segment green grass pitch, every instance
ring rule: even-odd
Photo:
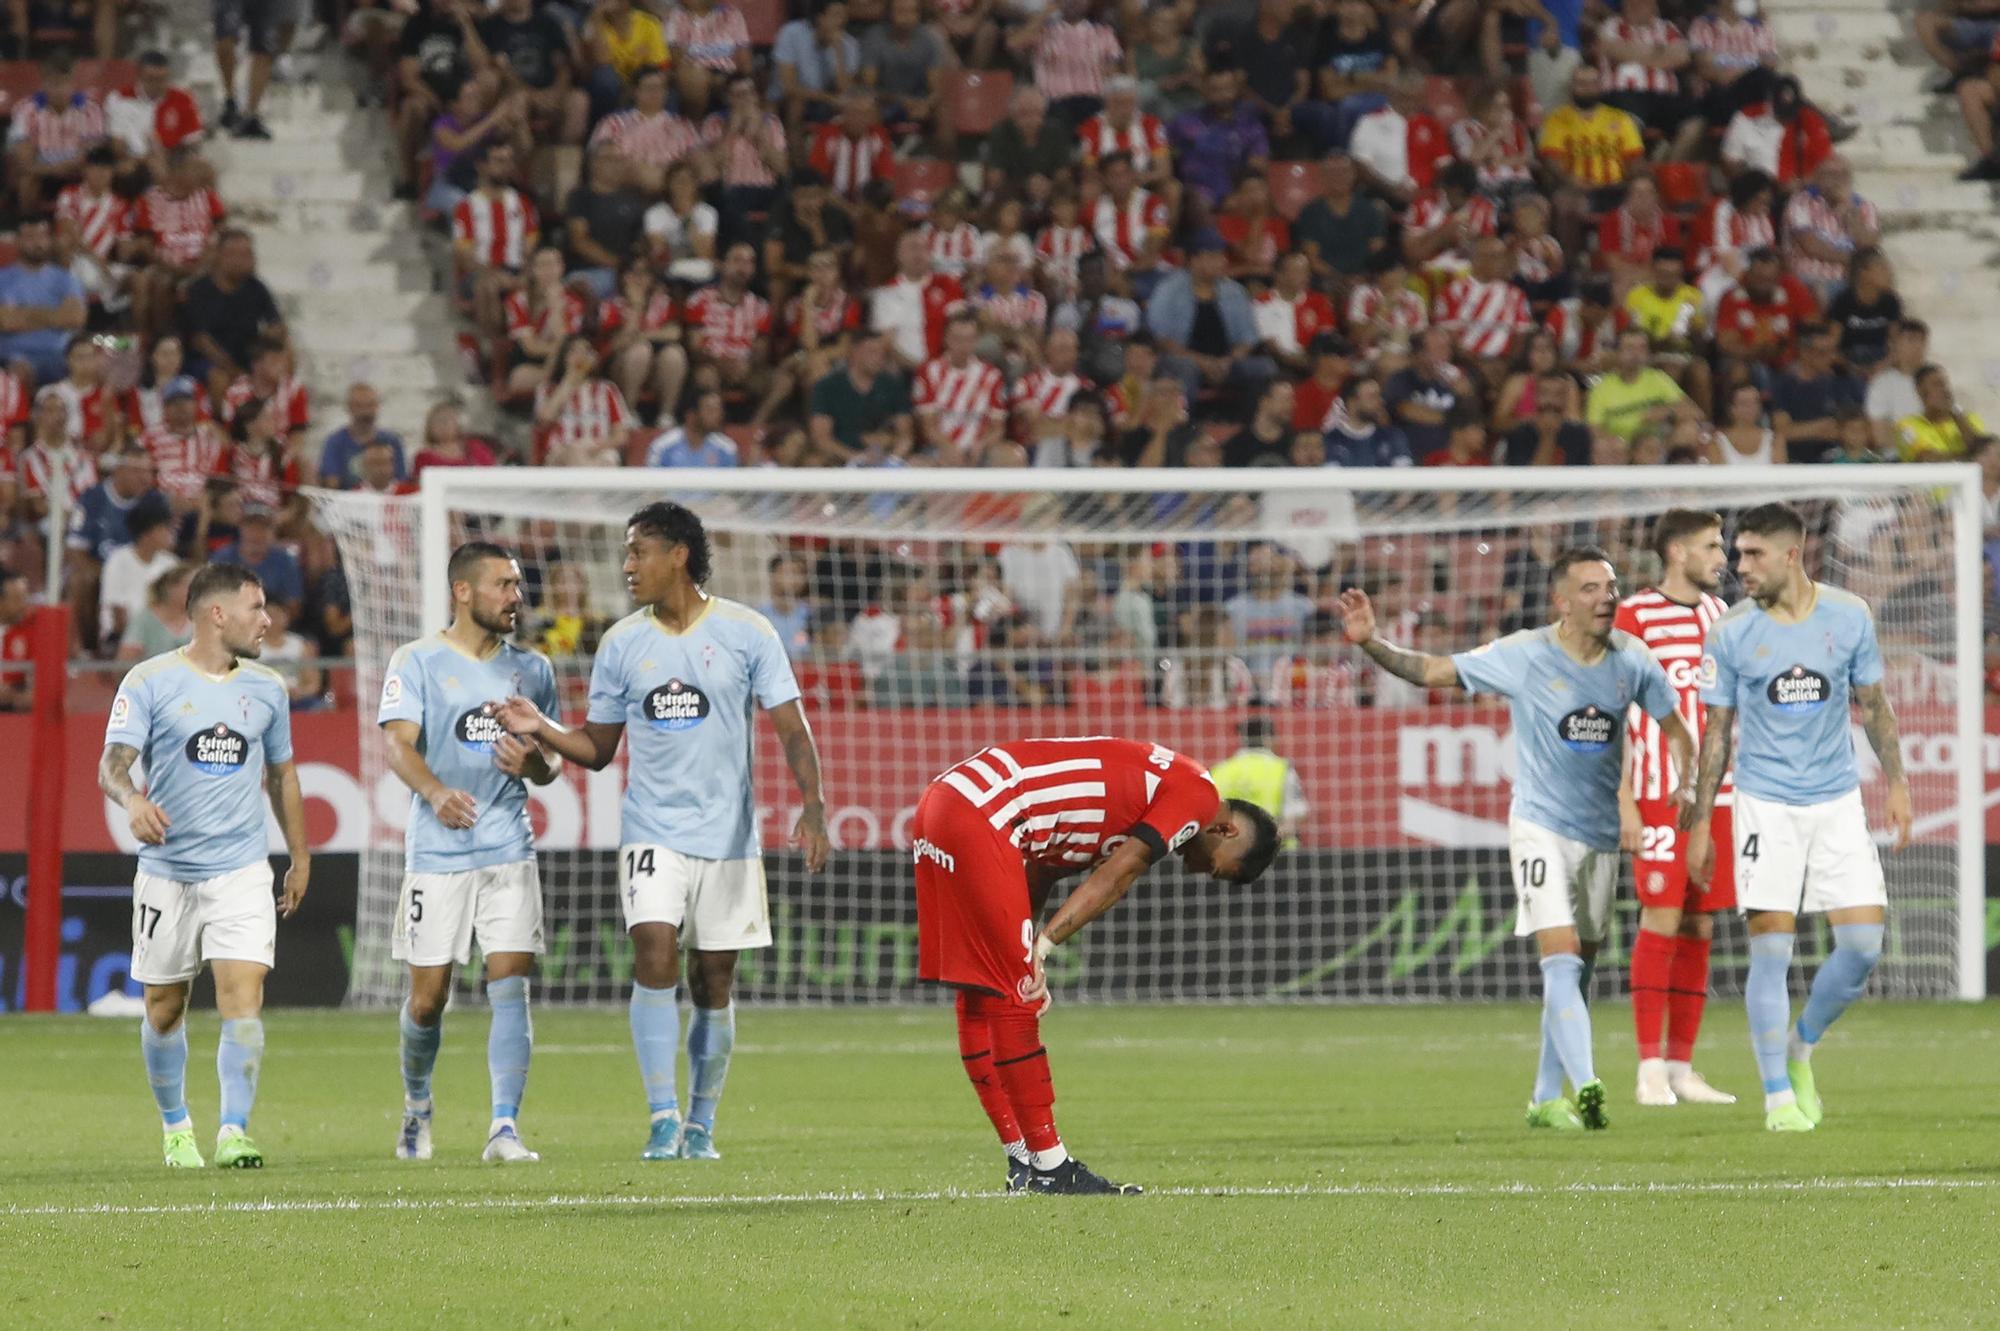
[[[960,1072],[947,1009],[745,1010],[718,1133],[722,1162],[641,1164],[644,1117],[623,1011],[541,1011],[523,1129],[544,1163],[501,1170],[477,1162],[486,1118],[483,1011],[450,1016],[438,1078],[437,1161],[404,1165],[390,1156],[400,1103],[393,1014],[273,1012],[254,1132],[271,1160],[263,1172],[165,1172],[132,1021],[14,1018],[0,1025],[7,1133],[0,1151],[0,1327],[775,1327],[1789,1327],[2000,1326],[2000,1026],[1995,1005],[1868,1004],[1859,1004],[1822,1047],[1818,1062],[1829,1117],[1815,1135],[1764,1135],[1740,1006],[1713,1005],[1702,1066],[1745,1100],[1735,1108],[1636,1109],[1627,1009],[1599,1004],[1597,1049],[1614,1108],[1610,1132],[1561,1137],[1522,1128],[1536,1014],[1529,1005],[1386,1008],[1058,1008],[1047,1021],[1065,1139],[1093,1166],[1156,1190],[1146,1198],[1078,1200],[997,1196],[1001,1156]],[[214,1015],[194,1018],[190,1097],[205,1153],[214,1133]]]

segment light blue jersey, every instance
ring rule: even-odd
[[[699,859],[744,859],[760,855],[751,767],[754,715],[801,696],[783,644],[770,622],[751,608],[725,598],[709,597],[701,614],[683,633],[663,627],[649,607],[627,616],[603,635],[591,676],[587,720],[626,726],[628,766],[620,839],[627,844],[658,844]]]
[[[1734,770],[1735,787],[1760,799],[1792,805],[1822,804],[1858,788],[1859,778],[1850,726],[1851,689],[1881,682],[1884,670],[1871,611],[1861,599],[1846,591],[1818,583],[1812,610],[1797,624],[1780,623],[1752,600],[1741,600],[1709,629],[1703,666],[1703,704],[1735,709],[1738,731]]]
[[[1607,652],[1593,665],[1579,664],[1557,641],[1555,626],[1518,632],[1451,659],[1467,691],[1508,697],[1518,758],[1510,814],[1600,851],[1616,851],[1619,837],[1618,789],[1623,759],[1624,718],[1633,702],[1657,720],[1676,710],[1676,695],[1661,667],[1638,639],[1614,630]]]
[[[407,869],[421,873],[453,873],[530,859],[533,851],[525,781],[505,774],[494,764],[494,750],[503,730],[493,710],[509,696],[522,695],[553,716],[558,706],[553,668],[545,655],[504,642],[486,659],[473,658],[438,633],[403,645],[392,657],[385,675],[377,722],[414,721],[421,728],[417,748],[438,780],[473,797],[479,812],[472,828],[445,828],[425,799],[413,794],[405,838]]]
[[[141,846],[138,866],[147,873],[177,882],[198,882],[250,865],[267,857],[265,764],[290,762],[293,755],[289,699],[283,679],[268,667],[246,659],[221,678],[204,674],[178,649],[140,663],[127,674],[113,702],[104,742],[136,748],[144,768],[146,795],[170,820],[163,846]]]

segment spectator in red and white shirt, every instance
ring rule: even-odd
[[[1756,169],[1770,175],[1784,188],[1810,179],[1833,149],[1832,133],[1824,117],[1804,101],[1798,79],[1785,75],[1772,81],[1773,90],[1769,101],[1745,104],[1729,122],[1719,150],[1726,170]]]
[[[1681,248],[1683,243],[1679,218],[1662,207],[1658,186],[1650,175],[1637,175],[1628,182],[1624,199],[1618,208],[1605,214],[1598,227],[1599,254],[1612,279],[1615,298],[1622,303],[1625,291],[1649,278],[1654,250],[1664,247]]]
[[[30,653],[30,605],[26,575],[9,569],[0,569],[0,660],[13,665],[26,661]],[[0,672],[0,712],[20,712],[30,710],[33,696],[27,672],[19,669]],[[10,472],[0,479],[0,486],[11,492],[12,479]],[[11,467],[11,459],[0,458],[0,467]]]
[[[1112,153],[1126,153],[1142,183],[1166,196],[1172,193],[1175,182],[1172,172],[1172,154],[1164,123],[1156,116],[1139,112],[1137,81],[1122,75],[1105,83],[1103,112],[1084,122],[1078,133],[1084,165],[1094,168]]]
[[[95,455],[114,449],[128,436],[122,408],[106,382],[104,355],[95,338],[85,333],[72,336],[65,351],[66,376],[41,390],[56,395],[64,404],[68,416],[66,428],[70,436]]]
[[[1776,245],[1773,211],[1777,191],[1771,177],[1759,171],[1746,171],[1731,182],[1728,194],[1715,198],[1695,228],[1701,242],[1694,261],[1695,283],[1703,293],[1711,317],[1724,295],[1736,285],[1744,270],[1749,253]]]
[[[1269,184],[1265,176],[1260,173],[1244,176],[1216,219],[1215,225],[1227,244],[1230,257],[1230,275],[1241,280],[1268,281],[1279,258],[1291,249],[1290,229],[1284,219],[1273,211]]]
[[[539,238],[538,218],[533,202],[513,185],[517,164],[512,144],[494,140],[485,145],[477,160],[477,186],[453,211],[452,234],[460,273],[469,281],[477,323],[490,334],[500,334],[504,327],[503,297],[520,286],[521,273]]]
[[[1091,0],[1061,0],[1059,14],[1044,6],[1017,27],[1008,39],[1008,47],[1018,53],[1031,53],[1033,83],[1048,101],[1050,111],[1071,126],[1080,125],[1102,108],[1106,79],[1118,72],[1124,55],[1115,29],[1091,19]]]
[[[1052,432],[1050,423],[1066,414],[1077,395],[1089,387],[1078,368],[1080,345],[1074,330],[1058,328],[1049,333],[1044,344],[1044,363],[1016,380],[1009,396],[1016,437],[1032,446]]]
[[[1693,53],[1692,67],[1706,89],[1701,104],[1703,117],[1710,126],[1726,126],[1737,110],[1770,97],[1774,73],[1782,62],[1775,36],[1754,9],[1746,15],[1730,0],[1717,0],[1711,12],[1694,19],[1687,30],[1688,43]]]
[[[1050,203],[1050,221],[1036,235],[1034,245],[1036,267],[1046,286],[1062,299],[1074,296],[1078,285],[1078,266],[1083,256],[1096,250],[1096,242],[1091,230],[1080,222],[1080,202],[1075,191],[1066,184],[1052,192]]]
[[[1785,211],[1783,226],[1789,270],[1810,288],[1823,308],[1847,281],[1847,271],[1854,250],[1877,245],[1881,235],[1877,209],[1852,190],[1852,171],[1844,158],[1833,154],[1822,162],[1809,187],[1794,194]]]
[[[1004,379],[999,369],[973,354],[980,335],[977,318],[968,312],[954,315],[946,322],[944,353],[924,364],[916,378],[912,397],[922,440],[942,466],[976,465],[989,444],[999,441],[1006,416],[1003,398]]]
[[[996,339],[1007,356],[1021,358],[1021,363],[1031,363],[1039,358],[1042,336],[1048,321],[1048,305],[1045,297],[1026,281],[1026,271],[1014,250],[999,246],[988,255],[985,265],[986,281],[969,294],[969,303],[985,334]]]
[[[1424,298],[1410,287],[1410,270],[1395,248],[1385,248],[1372,259],[1367,281],[1357,284],[1350,292],[1345,313],[1346,333],[1365,361],[1386,374],[1403,367],[1416,336],[1429,326],[1429,310]]]
[[[1400,74],[1389,95],[1389,105],[1359,117],[1350,136],[1348,150],[1367,182],[1394,206],[1407,206],[1420,192],[1431,188],[1440,166],[1452,159],[1448,136],[1439,122],[1425,110],[1425,80],[1418,74]]]
[[[1253,314],[1262,348],[1290,373],[1303,374],[1310,368],[1309,350],[1319,333],[1338,331],[1338,319],[1327,296],[1310,288],[1310,262],[1302,252],[1290,251],[1277,262],[1273,285],[1253,300]]]
[[[132,226],[149,267],[134,289],[135,319],[143,333],[158,337],[171,325],[181,286],[208,266],[227,211],[219,195],[202,181],[211,173],[192,146],[181,145],[167,151],[165,173],[139,198],[132,212]]]
[[[567,340],[559,354],[560,376],[553,376],[536,389],[534,410],[537,460],[552,466],[613,466],[623,464],[635,422],[627,403],[615,384],[599,375],[599,360],[588,338],[578,335]]]
[[[671,294],[658,286],[649,262],[635,259],[622,270],[617,293],[598,308],[598,333],[605,341],[605,359],[610,375],[629,404],[637,404],[650,393],[656,398],[662,416],[671,416],[677,409],[688,366],[682,319]]]
[[[973,205],[962,188],[953,187],[942,192],[935,202],[930,220],[917,230],[924,237],[931,270],[965,284],[975,275],[984,249],[979,229],[967,219]]]
[[[741,73],[729,78],[727,107],[708,116],[702,124],[702,139],[707,157],[709,178],[720,181],[722,226],[725,236],[743,234],[752,213],[769,211],[776,200],[778,179],[790,169],[786,135],[781,119],[766,108],[754,79]]]
[[[582,295],[566,286],[562,251],[552,244],[536,248],[521,287],[508,293],[503,303],[506,335],[514,359],[508,372],[507,397],[514,402],[531,395],[547,376],[556,371],[555,356],[566,339],[583,331],[590,308]]]
[[[41,61],[42,89],[11,106],[8,136],[8,164],[22,212],[31,215],[43,210],[61,186],[79,178],[85,153],[106,139],[104,112],[94,97],[75,86],[72,61],[60,52]]]
[[[632,106],[604,118],[589,137],[592,147],[605,141],[619,146],[631,168],[633,182],[649,195],[661,192],[670,167],[703,151],[701,135],[691,121],[667,109],[668,91],[666,71],[650,67],[634,77]]]
[[[25,427],[30,414],[30,396],[21,379],[9,368],[0,368],[0,469],[11,484],[13,475],[11,450],[16,442],[16,427]],[[4,525],[12,509],[12,491],[0,496],[0,526]]]
[[[1715,318],[1716,344],[1723,357],[1723,383],[1732,384],[1747,378],[1769,392],[1779,369],[1791,362],[1796,350],[1800,328],[1818,316],[1818,307],[1811,293],[1798,279],[1784,272],[1776,250],[1761,249],[1750,252],[1740,283],[1721,299]]]
[[[1437,172],[1437,187],[1416,196],[1404,218],[1403,250],[1411,266],[1422,269],[1442,269],[1449,273],[1464,272],[1469,265],[1473,241],[1498,234],[1498,213],[1490,199],[1476,192],[1477,176],[1474,167],[1454,161]]]
[[[1486,423],[1475,411],[1454,412],[1447,422],[1448,431],[1446,447],[1430,452],[1419,461],[1421,465],[1429,467],[1482,467],[1491,465],[1492,453]]]
[[[755,250],[747,243],[736,243],[725,250],[717,283],[694,293],[687,306],[689,352],[697,388],[740,389],[760,398],[769,390],[771,377],[770,347],[771,317],[769,304],[749,288],[756,271]]]
[[[158,427],[165,422],[163,389],[182,376],[186,363],[184,345],[178,336],[166,335],[156,341],[148,358],[147,368],[139,383],[125,393],[123,401],[124,414],[134,430],[141,433]],[[198,419],[212,419],[206,394],[197,393],[195,400]]]
[[[302,443],[310,423],[310,404],[307,389],[290,371],[290,351],[284,342],[266,337],[253,345],[246,373],[231,384],[224,395],[221,414],[224,424],[232,423],[236,413],[244,403],[261,400],[275,407],[279,431],[288,445],[294,447]]]
[[[1622,12],[1606,19],[1597,29],[1599,64],[1605,83],[1604,102],[1633,116],[1644,126],[1677,137],[1673,153],[1676,158],[1690,157],[1705,130],[1705,122],[1693,114],[1693,100],[1685,96],[1679,72],[1690,67],[1694,53],[1678,27],[1660,16],[1658,0],[1624,0]]]
[[[954,278],[933,271],[925,236],[915,231],[904,234],[897,242],[897,275],[893,281],[870,292],[870,330],[888,334],[893,352],[901,364],[913,370],[942,352],[946,317],[962,305],[965,291]]]
[[[204,141],[205,131],[198,105],[188,89],[172,85],[169,58],[160,51],[150,50],[137,57],[137,80],[131,87],[111,92],[105,100],[106,129],[113,147],[125,164],[147,166],[156,178],[165,172],[167,152],[184,145],[193,146]]]
[[[297,501],[299,487],[307,482],[309,473],[296,448],[289,446],[283,430],[282,406],[274,399],[252,398],[239,404],[230,428],[233,444],[230,454],[229,471],[236,484],[246,513],[258,508],[275,512]]]
[[[176,376],[157,390],[163,419],[145,429],[137,443],[151,457],[155,470],[155,484],[167,497],[177,515],[197,510],[209,480],[223,471],[231,446],[220,428],[199,416],[199,390],[192,377]]]
[[[1097,200],[1091,221],[1097,243],[1116,271],[1150,275],[1163,265],[1163,254],[1173,218],[1165,200],[1140,186],[1132,159],[1125,153],[1111,153],[1100,164],[1105,189]]]
[[[1449,135],[1456,158],[1476,168],[1479,190],[1505,199],[1532,186],[1531,167],[1535,159],[1534,146],[1526,122],[1515,115],[1510,91],[1503,87],[1494,89],[1470,115],[1453,124]]]
[[[708,112],[718,78],[752,74],[752,45],[745,16],[738,8],[718,0],[680,0],[662,19],[663,35],[671,56],[682,107],[696,117]]]
[[[856,334],[861,331],[861,308],[842,284],[840,254],[829,247],[812,252],[806,264],[806,280],[800,291],[785,304],[782,332],[788,351],[777,367],[770,394],[756,416],[759,425],[802,391],[808,391],[848,356]]]
[[[82,496],[100,480],[96,458],[71,432],[69,407],[53,387],[44,388],[36,394],[31,421],[31,442],[18,454],[19,503],[24,518],[37,524],[49,515],[49,496],[59,476],[66,478],[67,506],[73,511]]]
[[[863,187],[871,180],[890,178],[894,159],[892,141],[880,122],[879,109],[873,94],[856,88],[842,97],[840,118],[818,126],[814,133],[809,161],[825,178],[836,195],[850,201],[858,200]]]
[[[1491,389],[1497,389],[1520,340],[1534,328],[1526,295],[1509,280],[1510,256],[1506,243],[1497,237],[1486,237],[1475,243],[1471,272],[1453,281],[1437,299],[1433,322],[1451,329],[1458,354],[1476,363]]]
[[[112,189],[116,158],[107,145],[98,145],[87,154],[81,180],[62,189],[55,207],[57,253],[84,287],[93,303],[108,311],[122,311],[129,302],[129,288],[137,246],[133,236],[131,203]]]

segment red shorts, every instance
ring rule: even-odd
[[[1666,907],[1699,914],[1731,910],[1737,906],[1733,867],[1733,847],[1730,806],[1719,806],[1712,811],[1711,832],[1715,850],[1713,875],[1705,890],[1689,882],[1686,864],[1686,836],[1677,825],[1677,807],[1670,802],[1642,802],[1639,807],[1643,825],[1641,849],[1633,860],[1636,895],[1641,908]]]
[[[1035,929],[1022,853],[997,834],[986,819],[961,794],[943,783],[933,783],[919,802],[911,828],[915,866],[920,979],[979,988],[1011,998],[1017,996],[1020,983],[1029,977]]]

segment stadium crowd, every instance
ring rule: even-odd
[[[76,510],[67,576],[81,652],[140,656],[181,635],[187,559],[236,558],[263,571],[301,656],[344,656],[351,623],[338,559],[296,494],[304,482],[396,493],[428,466],[1144,467],[1713,465],[1981,458],[2000,511],[2000,449],[1935,364],[1835,142],[1845,133],[1789,74],[1753,0],[1270,0],[1211,4],[1081,0],[833,0],[812,6],[424,0],[357,7],[344,34],[392,113],[401,190],[451,240],[467,362],[520,425],[477,439],[452,400],[415,422],[383,422],[370,385],[350,388],[343,425],[326,435],[291,372],[295,348],[201,157],[199,116],[153,57],[138,63],[136,95],[195,117],[186,133],[120,133],[116,96],[99,104],[48,64],[40,98],[14,104],[8,171],[18,259],[0,272],[0,390],[14,436],[0,463],[10,570],[36,578],[52,458],[67,458]],[[822,663],[821,700],[1034,700],[1126,686],[1138,660],[1202,663],[1135,686],[1180,704],[1275,697],[1308,679],[1294,648],[1335,643],[1338,576],[1274,548],[1072,550],[1058,542],[1022,541],[917,570],[860,547],[782,554],[770,569],[771,614],[802,664]],[[604,619],[551,538],[537,586],[540,641],[558,653],[587,651]],[[1429,551],[1377,599],[1418,638],[1478,627],[1427,614]],[[1492,558],[1485,621],[1531,614],[1533,543]],[[1326,701],[1394,699],[1396,686],[1329,670],[1312,688]],[[325,683],[302,668],[293,695],[314,706]]]

